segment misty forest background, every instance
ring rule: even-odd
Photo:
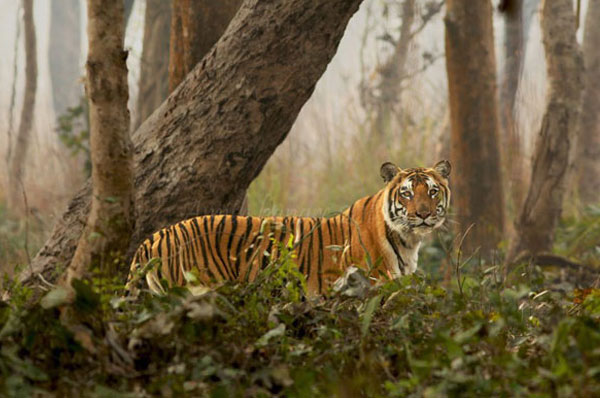
[[[9,396],[76,396],[81,387],[92,396],[160,396],[180,394],[215,396],[463,396],[592,396],[600,391],[600,89],[600,0],[331,0],[325,5],[307,0],[259,1],[126,0],[120,7],[106,7],[121,24],[105,31],[125,44],[127,70],[115,62],[108,96],[88,60],[118,59],[121,49],[88,35],[88,8],[95,0],[5,1],[0,21],[0,163],[0,273],[5,274],[0,291],[0,392]],[[452,161],[450,220],[422,246],[418,274],[372,288],[362,297],[330,297],[315,302],[306,298],[292,260],[283,258],[255,285],[226,285],[199,298],[177,289],[162,298],[145,293],[140,301],[119,299],[132,251],[150,232],[188,217],[215,212],[267,215],[327,216],[382,188],[379,166],[389,160],[401,167],[430,166],[442,158]],[[98,178],[92,181],[93,135],[123,147],[124,161],[102,163],[129,186],[123,209],[98,201]],[[101,224],[95,213],[128,219],[117,227],[107,222],[104,247],[115,247],[99,257],[86,238]],[[110,121],[88,104],[88,99],[112,109]],[[59,288],[73,281],[74,292],[72,297]]]

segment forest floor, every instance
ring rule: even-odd
[[[198,295],[180,287],[159,298],[143,290],[137,299],[122,297],[122,281],[98,277],[76,284],[77,297],[72,307],[77,324],[67,329],[60,321],[58,306],[65,301],[61,289],[50,290],[39,300],[31,300],[35,293],[6,277],[0,290],[9,290],[12,299],[0,303],[0,397],[142,397],[146,396],[281,397],[587,397],[600,396],[600,310],[599,263],[600,211],[593,208],[581,218],[564,221],[557,234],[556,253],[587,265],[583,268],[538,267],[527,263],[513,269],[505,279],[502,265],[487,264],[475,259],[460,261],[455,250],[448,254],[448,237],[441,236],[422,250],[420,262],[422,270],[410,276],[372,286],[363,297],[348,297],[330,292],[319,299],[306,297],[303,279],[290,255],[269,265],[255,284],[226,284],[213,291]]]
[[[284,396],[289,397],[464,397],[591,397],[600,395],[600,288],[576,289],[579,282],[550,277],[538,267],[526,266],[514,270],[510,284],[503,282],[499,268],[463,265],[459,284],[456,278],[448,284],[419,273],[372,287],[363,299],[332,295],[309,300],[304,293],[303,280],[291,260],[271,264],[255,284],[227,285],[196,297],[186,289],[175,289],[162,298],[143,291],[137,300],[113,294],[118,286],[96,277],[91,284],[78,283],[74,311],[80,324],[67,330],[60,322],[57,306],[64,301],[59,289],[50,291],[39,302],[29,302],[31,291],[12,284],[12,300],[0,304],[0,396],[13,397],[49,396],[130,397],[157,396],[256,397]],[[590,283],[593,272],[584,278]]]

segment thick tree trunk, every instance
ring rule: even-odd
[[[503,193],[500,169],[500,156],[498,142],[498,126],[496,80],[496,66],[494,50],[491,1],[447,0],[447,14],[445,18],[446,36],[446,62],[448,78],[451,131],[451,157],[453,165],[461,177],[452,181],[453,189],[453,207],[456,211],[460,231],[466,230],[471,224],[476,224],[466,239],[463,249],[472,250],[479,246],[485,256],[495,248],[502,238],[504,229],[504,218]]]
[[[600,199],[600,0],[589,0],[583,41],[583,54],[585,67],[583,96],[578,139],[578,184],[580,197],[583,204],[599,203]]]
[[[55,114],[57,117],[63,115],[68,107],[76,106],[79,102],[82,91],[79,81],[81,77],[80,61],[81,43],[80,0],[50,1],[51,13],[48,55],[50,75],[52,84],[52,95]]]
[[[409,46],[412,38],[412,33],[411,29],[415,19],[415,0],[404,0],[402,8],[402,21],[399,38],[396,42],[393,53],[387,61],[380,69],[381,81],[379,85],[379,89],[380,97],[378,103],[375,124],[375,132],[382,136],[389,130],[391,119],[395,109],[401,109],[400,101],[402,92],[401,84],[406,75],[406,67],[409,50]]]
[[[235,212],[242,202],[246,188],[259,173],[275,149],[287,135],[302,106],[312,93],[316,83],[335,53],[348,21],[362,0],[329,0],[325,2],[306,0],[283,2],[272,0],[246,0],[225,33],[204,59],[158,109],[142,125],[133,135],[136,197],[136,231],[130,247],[136,247],[142,239],[157,229],[189,217],[216,212]],[[31,264],[34,272],[42,272],[46,279],[53,280],[53,271],[57,265],[68,263],[81,232],[81,224],[88,212],[90,190],[85,188],[76,195],[44,247]],[[31,280],[28,269],[22,278]]]
[[[524,60],[524,43],[523,0],[507,0],[502,3],[504,15],[504,63],[500,95],[500,119],[504,152],[503,160],[506,172],[505,181],[509,190],[513,208],[520,208],[524,196],[525,186],[523,164],[522,141],[515,122],[515,100]]]
[[[132,145],[129,135],[129,112],[127,108],[128,94],[126,59],[128,54],[123,50],[124,40],[124,15],[122,2],[105,2],[101,0],[88,0],[88,35],[89,49],[86,67],[87,71],[86,88],[89,100],[90,130],[90,143],[92,166],[92,179],[93,191],[91,209],[87,223],[67,272],[65,281],[68,287],[72,279],[84,277],[90,266],[110,267],[104,271],[109,275],[114,275],[114,271],[109,268],[114,265],[114,260],[126,253],[132,230],[133,184]]]
[[[24,212],[24,204],[22,195],[23,189],[23,181],[26,157],[29,145],[34,116],[34,110],[37,87],[37,69],[36,38],[35,27],[33,17],[33,0],[23,0],[23,6],[24,12],[23,17],[23,21],[25,37],[25,55],[26,59],[25,74],[25,89],[19,127],[9,169],[8,204],[9,208],[16,213]]]
[[[554,231],[560,217],[564,195],[576,137],[581,101],[583,66],[582,56],[575,35],[576,31],[574,14],[571,0],[544,0],[542,7],[541,25],[546,58],[549,86],[547,106],[534,152],[532,177],[528,193],[516,224],[517,235],[509,255],[509,262],[524,250],[535,255],[541,252],[551,250],[554,236]]]
[[[171,1],[157,0],[147,0],[146,5],[143,44],[143,52],[142,52],[136,117],[134,125],[134,129],[138,128],[141,123],[165,100],[169,93],[168,86],[169,44],[171,17]]]
[[[209,51],[225,31],[231,20],[240,7],[242,0],[221,0],[217,2],[209,0],[173,0],[173,8],[171,24],[170,56],[169,65],[169,92],[171,92],[183,81],[186,76]]]

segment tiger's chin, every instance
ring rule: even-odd
[[[418,235],[419,236],[424,236],[429,234],[439,227],[444,223],[444,219],[439,220],[434,221],[436,222],[430,223],[424,222],[418,225],[412,225],[408,228],[406,232]]]

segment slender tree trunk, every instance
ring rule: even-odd
[[[505,0],[502,5],[504,14],[504,63],[500,95],[500,117],[504,154],[503,158],[506,172],[505,181],[509,190],[513,208],[520,208],[524,196],[525,186],[523,165],[522,141],[515,122],[515,100],[524,60],[524,43],[523,0]]]
[[[214,212],[233,212],[239,208],[248,185],[257,176],[272,153],[287,135],[302,106],[313,92],[315,85],[335,53],[348,21],[362,0],[329,0],[321,3],[310,0],[281,1],[271,0],[246,0],[220,40],[172,94],[140,127],[132,137],[136,149],[134,154],[136,198],[136,231],[130,247],[135,248],[145,236],[162,227],[189,217]],[[75,243],[81,234],[81,222],[89,211],[89,185],[76,195],[43,248],[32,262],[33,276],[39,271],[51,282],[56,265],[70,262]],[[21,279],[32,282],[31,273],[27,269]]]
[[[37,63],[35,27],[33,17],[33,0],[23,0],[23,22],[25,37],[25,55],[26,59],[25,74],[25,90],[19,128],[9,169],[9,185],[8,206],[14,213],[24,212],[24,204],[22,195],[26,156],[30,142],[30,138],[34,116],[34,110],[37,87]]]
[[[127,250],[132,230],[133,202],[132,185],[132,146],[129,134],[129,112],[127,108],[128,92],[126,59],[128,54],[123,50],[124,38],[124,20],[123,3],[119,1],[88,0],[88,34],[89,50],[86,68],[87,72],[86,87],[89,100],[90,128],[90,143],[92,166],[92,184],[93,188],[91,209],[86,226],[80,238],[74,255],[66,274],[66,283],[69,287],[72,278],[83,278],[90,266],[110,266]],[[107,269],[108,275],[113,275],[116,270]]]
[[[534,152],[532,175],[528,193],[516,224],[517,236],[512,246],[509,256],[509,262],[524,251],[535,255],[541,252],[551,250],[554,236],[554,231],[560,217],[577,130],[577,125],[580,113],[583,70],[583,60],[575,35],[576,31],[572,0],[544,0],[542,6],[541,25],[546,58],[549,87],[546,111],[544,116]]]
[[[503,193],[500,169],[500,156],[498,142],[498,126],[496,80],[496,64],[494,50],[491,1],[448,0],[446,4],[447,13],[445,18],[446,36],[446,61],[448,80],[451,129],[451,157],[453,165],[461,177],[452,181],[453,189],[453,207],[456,211],[460,230],[465,230],[472,224],[476,224],[466,239],[463,249],[471,250],[480,247],[485,256],[495,248],[502,238],[504,229],[504,218]]]
[[[81,43],[80,0],[75,0],[50,1],[51,12],[48,57],[49,67],[52,86],[52,96],[55,114],[57,117],[64,114],[68,107],[73,107],[79,103],[82,91],[79,81],[81,77],[80,59]]]
[[[600,0],[589,0],[583,41],[583,54],[585,67],[583,96],[578,139],[578,184],[580,197],[583,204],[599,203],[600,199]]]
[[[170,56],[169,67],[169,91],[171,92],[183,81],[186,76],[209,51],[225,31],[231,20],[240,7],[242,0],[221,0],[217,2],[209,0],[173,0],[173,8],[171,24]]]
[[[164,100],[169,94],[168,85],[169,43],[171,16],[171,1],[159,0],[147,0],[146,5],[143,44],[136,117],[134,125],[135,130]]]
[[[380,98],[379,98],[375,123],[375,132],[381,136],[385,134],[389,127],[394,110],[402,108],[400,102],[402,91],[401,83],[406,76],[406,66],[412,35],[411,29],[415,19],[415,0],[404,0],[402,8],[402,22],[400,30],[400,34],[395,46],[393,54],[380,69],[381,81],[379,85]]]

